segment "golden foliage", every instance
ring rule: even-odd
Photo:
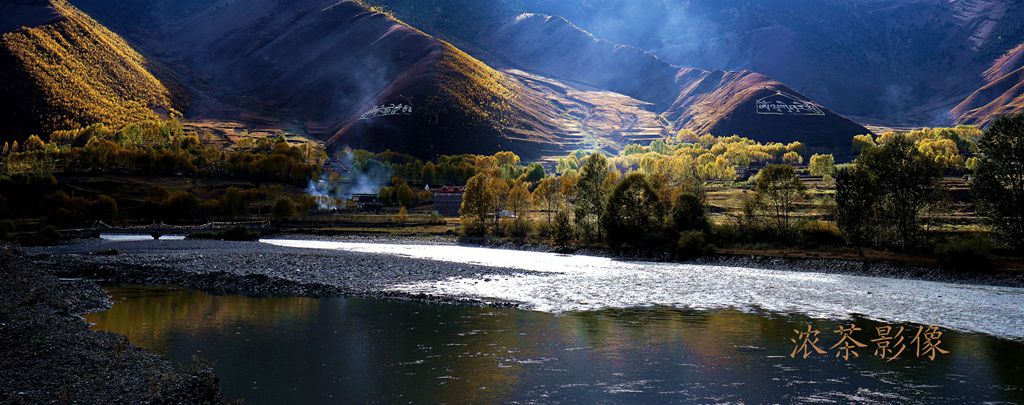
[[[964,168],[966,161],[964,155],[975,151],[978,141],[982,135],[982,131],[975,126],[960,125],[956,127],[923,128],[899,132],[889,131],[879,135],[876,139],[872,139],[870,135],[859,135],[854,137],[854,149],[859,152],[863,148],[877,145],[883,145],[898,135],[903,135],[914,142],[917,149],[942,167],[954,169]]]
[[[514,126],[509,117],[513,116],[513,102],[520,91],[519,85],[499,72],[448,43],[440,41],[443,48],[435,77],[440,93],[444,98],[453,102],[462,110],[469,112],[471,117],[479,120],[478,124],[489,124],[496,127]],[[442,100],[433,100],[429,108],[436,110],[446,108],[441,105]]]
[[[159,118],[153,109],[161,109],[169,113],[173,112],[168,89],[147,70],[145,59],[135,51],[121,38],[63,0],[53,0],[52,4],[62,18],[50,24],[22,29],[4,34],[0,43],[20,64],[19,68],[31,78],[43,97],[49,111],[39,115],[39,128],[45,133],[60,129],[81,127],[98,122],[120,126],[134,121]]]

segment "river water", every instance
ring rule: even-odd
[[[219,296],[175,288],[119,286],[107,289],[117,302],[110,311],[86,316],[96,329],[127,335],[130,341],[186,367],[198,358],[214,367],[228,400],[244,398],[247,404],[277,403],[466,402],[755,402],[850,403],[1024,401],[1024,344],[985,335],[944,332],[941,347],[949,352],[932,360],[915,356],[913,346],[897,360],[888,363],[872,357],[873,347],[858,350],[860,357],[836,358],[833,354],[791,358],[793,331],[809,324],[822,332],[821,347],[826,349],[837,341],[832,331],[845,322],[769,313],[728,310],[691,310],[661,307],[572,312],[559,314],[504,308],[491,308],[363,298],[259,298]],[[863,336],[853,335],[866,344],[880,323],[853,317]],[[904,324],[909,342],[914,325]]]
[[[395,286],[397,290],[441,295],[518,301],[523,309],[481,307],[367,298],[257,298],[209,295],[201,292],[167,287],[110,286],[115,303],[111,310],[86,316],[95,328],[127,335],[130,341],[185,366],[196,361],[212,364],[228,400],[244,399],[246,403],[485,402],[755,402],[844,403],[941,402],[1024,402],[1024,345],[1021,328],[1021,289],[751,269],[615,261],[610,259],[451,246],[391,245],[277,240],[264,243],[319,249],[340,249],[533,270],[535,274],[506,277],[463,278]],[[877,357],[879,328],[904,328],[901,357],[889,363]],[[935,325],[942,334],[934,360],[912,340],[924,325]],[[827,353],[802,357],[798,332],[809,327],[821,332],[817,346]],[[851,335],[860,344],[848,358],[836,357],[842,334],[836,330],[852,323],[860,329]]]
[[[628,308],[656,305],[693,309],[755,309],[781,313],[796,313],[818,318],[843,319],[858,315],[877,320],[934,325],[967,332],[978,332],[1011,339],[1024,340],[1024,289],[934,282],[928,281],[746,268],[616,260],[611,258],[445,245],[384,244],[301,240],[263,240],[272,245],[314,249],[336,249],[369,253],[401,255],[415,258],[527,270],[544,274],[453,278],[436,282],[401,285],[394,289],[405,292],[519,302],[527,309],[556,313],[609,308]]]

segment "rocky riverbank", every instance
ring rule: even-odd
[[[87,240],[54,247],[29,249],[39,264],[64,277],[81,277],[123,284],[171,284],[222,294],[289,296],[325,296],[343,294],[353,295],[403,297],[389,291],[394,285],[461,277],[527,273],[523,270],[408,258],[399,256],[331,250],[299,249],[252,242],[212,241],[208,240],[111,242]],[[714,255],[686,261],[690,264],[739,267],[920,280],[965,284],[1024,287],[1024,273],[1012,271],[955,272],[939,268],[841,259],[801,258],[737,255]],[[287,235],[280,238],[340,241],[362,243],[476,246],[525,251],[558,252],[550,246],[502,241],[477,240],[438,236],[412,237],[377,236],[351,236],[327,238],[304,235]],[[630,260],[666,262],[674,261],[670,255],[629,255],[598,248],[581,248],[570,253]]]
[[[513,304],[408,295],[391,291],[390,287],[406,283],[441,280],[451,277],[469,277],[528,273],[521,270],[417,259],[399,256],[330,250],[297,249],[253,242],[202,240],[107,242],[89,240],[53,247],[29,249],[33,261],[41,268],[64,278],[84,278],[118,284],[161,284],[176,285],[217,294],[237,294],[253,296],[312,296],[352,295],[495,305]],[[442,240],[431,240],[435,244],[447,243]],[[368,242],[372,240],[361,238],[355,241]]]
[[[188,372],[181,371],[164,359],[131,345],[125,337],[111,333],[90,331],[81,314],[106,309],[111,305],[108,297],[95,283],[82,280],[62,280],[39,268],[35,262],[19,255],[15,249],[5,248],[0,259],[0,348],[0,403],[31,404],[63,402],[82,403],[222,403],[217,377],[208,369],[199,369]]]
[[[0,357],[0,403],[34,403],[67,400],[79,402],[170,402],[207,403],[221,401],[216,378],[209,370],[182,372],[160,357],[132,346],[123,336],[89,330],[80,314],[106,309],[111,303],[105,293],[91,280],[122,284],[172,284],[219,294],[238,294],[254,296],[313,296],[354,295],[484,305],[517,305],[512,302],[482,302],[477,300],[404,294],[392,291],[396,285],[459,277],[483,279],[530,272],[516,269],[419,259],[395,255],[323,249],[301,249],[260,243],[201,240],[152,240],[115,242],[95,240],[82,240],[58,246],[27,249],[25,256],[8,247],[0,260],[0,345],[6,349]],[[758,268],[929,280],[945,282],[1024,287],[1024,277],[1018,273],[953,273],[937,269],[830,259],[794,259],[747,256],[715,256],[693,260],[691,264]],[[458,244],[535,251],[552,251],[548,246],[461,240],[444,237],[413,238],[368,236],[330,239],[364,243],[450,245]],[[609,250],[589,249],[573,253],[614,257]],[[670,258],[615,256],[625,260],[666,260]],[[314,237],[288,236],[292,238],[324,239]]]

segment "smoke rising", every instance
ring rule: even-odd
[[[376,160],[354,154],[350,148],[345,148],[336,154],[330,163],[331,168],[318,178],[310,180],[307,187],[307,193],[314,197],[320,209],[338,209],[355,194],[377,194],[381,188],[391,181],[393,171],[391,167]]]

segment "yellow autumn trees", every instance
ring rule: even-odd
[[[899,135],[903,136],[914,143],[916,149],[929,159],[944,169],[962,169],[967,167],[967,160],[965,156],[976,151],[978,141],[982,135],[982,130],[972,126],[961,125],[956,127],[946,128],[923,128],[900,132],[888,131],[874,138],[870,135],[861,135],[855,136],[853,142],[854,150],[858,153],[864,149],[880,145],[884,145]]]
[[[645,146],[637,144],[626,145],[618,155],[609,158],[609,162],[620,172],[639,171],[655,179],[659,176],[677,180],[686,177],[693,177],[705,180],[735,181],[744,167],[774,163],[803,164],[806,147],[801,142],[793,142],[789,144],[775,143],[760,143],[740,136],[718,137],[708,134],[698,135],[687,128],[678,132],[675,137],[656,140]],[[577,151],[559,159],[555,170],[558,174],[579,170],[584,155]]]

